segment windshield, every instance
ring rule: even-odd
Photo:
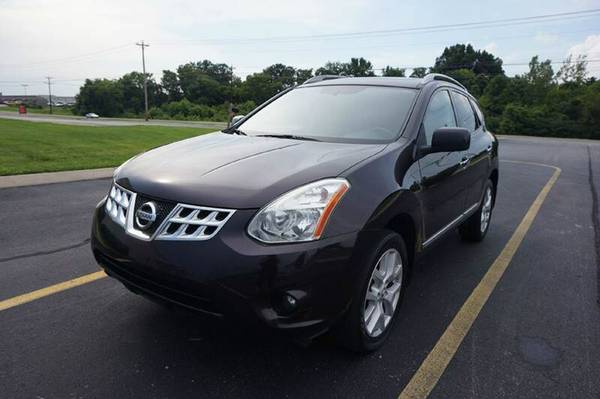
[[[393,87],[346,85],[328,86],[299,87],[278,98],[237,127],[247,135],[266,135],[306,137],[326,141],[377,143],[392,141],[398,136],[410,109],[417,92],[413,89]]]

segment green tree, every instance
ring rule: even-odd
[[[580,85],[585,82],[587,75],[587,63],[585,55],[579,55],[574,62],[570,54],[567,59],[563,63],[562,67],[560,68],[556,75],[556,80],[564,84],[569,83]]]
[[[327,62],[324,66],[319,68],[315,71],[315,75],[347,75],[347,68],[345,63],[337,62]]]
[[[548,86],[552,84],[554,75],[553,69],[551,64],[551,60],[548,59],[542,62],[539,61],[539,58],[536,54],[529,63],[529,72],[524,75],[531,84],[537,85]]]
[[[427,68],[423,67],[416,67],[418,68],[413,68],[412,72],[410,76],[410,77],[419,78],[423,78],[427,73]]]
[[[351,58],[350,62],[346,64],[345,68],[346,70],[346,74],[352,76],[360,77],[371,76],[375,76],[373,69],[372,63],[364,58],[360,57],[361,58]]]
[[[277,94],[281,87],[280,84],[274,82],[270,75],[263,73],[254,73],[256,74],[249,75],[243,83],[241,89],[243,101],[253,100],[257,104],[261,104],[276,94]]]
[[[228,65],[223,63],[214,63],[208,60],[204,60],[194,64],[194,68],[200,72],[201,72],[218,82],[222,85],[226,85],[231,83],[233,78],[233,72],[232,68]]]
[[[338,61],[334,62],[327,62],[324,66],[317,69],[314,75],[332,75],[355,76],[375,76],[373,69],[372,63],[362,57],[358,58],[351,58],[349,62],[343,63]]]
[[[311,68],[309,69],[296,69],[296,74],[295,78],[297,84],[301,84],[313,77],[313,69]]]
[[[441,56],[437,58],[431,72],[442,73],[448,73],[449,71],[461,69],[468,69],[472,71],[476,74],[485,74],[489,75],[504,74],[502,66],[502,60],[485,50],[475,50],[471,44],[456,44],[445,48]]]
[[[74,108],[77,114],[82,115],[93,112],[106,117],[118,116],[122,114],[123,110],[123,97],[121,87],[117,81],[105,79],[97,79],[93,80],[87,79],[81,88],[79,93],[76,97],[76,103]]]
[[[177,73],[180,87],[184,97],[190,101],[195,103],[211,105],[223,104],[228,98],[228,84],[232,80],[232,76],[230,72],[226,73],[224,64],[213,64],[206,60],[199,63],[190,63],[178,66]]]
[[[389,66],[387,66],[383,69],[382,74],[383,76],[396,77],[405,77],[406,69],[402,68],[397,68]]]
[[[167,96],[169,102],[182,100],[183,94],[181,90],[177,73],[169,70],[163,70],[163,75],[161,81],[161,85]]]
[[[584,92],[581,96],[582,114],[581,116],[582,122],[587,128],[588,133],[587,137],[595,139],[600,139],[600,82],[596,81],[587,85]]]
[[[136,114],[142,114],[144,111],[144,74],[136,71],[124,75],[118,80],[122,93],[124,112]],[[163,95],[161,87],[156,83],[152,77],[152,74],[147,74],[147,86],[149,107],[158,106],[163,102]]]
[[[296,71],[293,67],[282,64],[273,64],[263,70],[263,74],[269,76],[271,80],[271,84],[275,87],[277,87],[277,91],[283,90],[293,86],[296,84]]]

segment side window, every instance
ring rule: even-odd
[[[473,132],[477,127],[475,115],[473,110],[467,97],[459,93],[453,92],[451,97],[453,98],[456,111],[458,126],[465,128],[469,130],[469,132]]]
[[[480,125],[482,126],[484,131],[485,131],[485,126],[484,117],[482,111],[476,101],[470,100],[470,102],[472,106],[476,113],[479,120]]]
[[[435,130],[441,127],[456,127],[455,118],[448,91],[443,90],[441,91],[437,91],[431,98],[427,108],[423,122],[423,126],[426,140],[426,145],[431,145],[432,135]]]

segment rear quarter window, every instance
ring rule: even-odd
[[[474,132],[477,126],[477,120],[475,114],[468,98],[461,94],[456,92],[452,92],[452,96],[456,112],[458,126],[465,128],[470,132]]]
[[[483,130],[485,131],[486,130],[485,125],[484,116],[477,102],[471,99],[469,100],[472,106],[475,111]]]

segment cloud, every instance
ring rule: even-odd
[[[586,55],[588,59],[600,58],[600,35],[590,35],[581,43],[571,46],[567,52],[567,56],[571,55],[576,58],[578,56],[582,55]]]

